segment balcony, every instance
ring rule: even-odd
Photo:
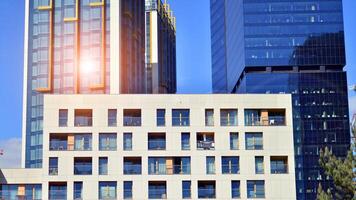
[[[125,126],[141,126],[141,110],[139,109],[124,109],[123,124]]]
[[[68,150],[68,142],[66,141],[57,140],[53,140],[51,141],[50,142],[50,150],[53,151],[63,151]]]
[[[92,109],[75,109],[75,114],[74,125],[77,127],[88,127],[92,126]]]
[[[214,150],[215,148],[214,133],[197,133],[197,149],[200,150]]]
[[[148,150],[165,150],[166,148],[166,138],[165,133],[148,133]]]
[[[149,181],[149,199],[167,199],[167,191],[166,182],[164,181]]]
[[[203,199],[215,199],[216,197],[216,185],[215,181],[198,181],[198,198]]]
[[[148,174],[155,175],[165,175],[184,174],[190,174],[191,165],[190,164],[190,157],[149,157],[148,162]]]
[[[271,174],[287,174],[288,172],[288,157],[286,156],[272,156],[270,161],[271,169]]]
[[[78,158],[74,158],[74,175],[91,175],[92,173],[92,158],[90,157],[76,157]]]
[[[139,174],[143,173],[140,171],[142,170],[141,157],[124,157],[124,173],[125,175],[132,174],[130,175]]]
[[[88,151],[92,150],[92,135],[89,133],[67,134],[65,132],[64,134],[60,133],[59,134],[55,133],[51,133],[50,135],[49,148],[52,151]]]
[[[270,109],[266,110],[252,109],[246,109],[245,112],[245,126],[285,126],[286,124],[285,110],[281,109]]]
[[[67,183],[65,182],[49,182],[48,199],[51,200],[67,199]]]

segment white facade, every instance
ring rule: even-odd
[[[83,182],[82,199],[99,199],[99,181],[111,181],[116,183],[116,199],[123,199],[123,181],[132,181],[132,193],[133,199],[149,199],[149,182],[156,181],[164,182],[166,190],[164,197],[168,199],[182,199],[182,181],[191,181],[190,193],[192,199],[197,199],[202,190],[198,185],[206,182],[215,183],[215,199],[232,199],[232,181],[239,181],[239,187],[240,199],[247,199],[248,192],[247,181],[263,181],[264,199],[296,199],[295,182],[291,95],[243,95],[228,94],[224,95],[49,95],[45,96],[44,105],[43,169],[2,169],[1,184],[26,184],[35,183],[42,184],[42,199],[48,199],[49,184],[57,182],[67,183],[67,199],[73,199],[73,182],[78,181]],[[91,151],[80,151],[60,149],[50,150],[50,134],[58,135],[76,135],[82,133],[91,133]],[[149,174],[149,157],[164,157],[168,160],[190,157],[190,168],[189,173],[170,174],[168,167],[165,175]],[[274,120],[262,126],[245,126],[245,109],[266,110],[282,110],[285,114],[284,124],[274,125]],[[74,157],[90,157],[92,162],[92,175],[74,175]],[[99,133],[117,133],[116,150],[110,151],[99,151]],[[141,157],[141,174],[133,175],[124,174],[124,159],[130,157]],[[165,149],[155,150],[148,150],[148,133],[165,133]],[[141,126],[123,126],[125,109],[133,109],[140,110]],[[189,123],[184,126],[172,126],[173,109],[189,109]],[[92,126],[75,126],[75,110],[92,110]],[[263,148],[259,150],[247,150],[246,135],[251,133],[262,133]],[[221,114],[224,109],[237,110],[237,126],[220,126],[225,122]],[[227,167],[222,165],[223,157],[238,157],[238,169],[236,173],[230,171],[231,162],[227,174],[222,173]],[[272,173],[271,165],[273,158],[285,158],[286,168],[285,173]],[[208,148],[198,148],[198,135],[203,133],[214,134],[213,143],[209,143]],[[49,157],[58,158],[58,175],[49,175]],[[215,173],[207,175],[206,156],[215,156]],[[59,127],[59,109],[68,109],[67,127]],[[108,126],[108,109],[117,109],[117,126]],[[132,133],[132,150],[123,150],[123,133]],[[108,157],[107,175],[99,175],[99,157]],[[165,126],[157,126],[156,109],[165,109]],[[190,133],[189,150],[182,150],[181,137],[182,132]],[[263,174],[256,174],[255,156],[263,157]],[[213,109],[213,126],[206,126],[205,116],[206,109]],[[238,148],[231,150],[230,143],[230,133],[238,133]]]

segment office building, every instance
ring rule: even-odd
[[[293,126],[291,96],[286,94],[274,95],[238,95],[232,94],[206,95],[45,95],[44,99],[43,148],[43,167],[38,169],[0,169],[0,199],[13,200],[18,199],[120,199],[231,199],[235,198],[248,199],[255,198],[292,200],[296,198],[294,169]],[[260,117],[254,114],[257,112],[261,113]]]
[[[296,182],[297,199],[315,199],[319,182],[326,188],[333,188],[333,184],[329,177],[323,174],[318,162],[320,150],[327,146],[332,149],[334,154],[339,157],[345,157],[350,145],[347,85],[346,74],[343,70],[345,63],[345,53],[342,0],[318,0],[306,1],[288,0],[284,1],[270,0],[263,1],[249,0],[211,0],[211,22],[213,89],[214,93],[268,93],[272,94],[285,93],[292,94],[293,115]],[[261,116],[260,112],[255,114]]]
[[[42,153],[43,103],[43,94],[129,94],[146,93],[145,40],[145,0],[110,0],[26,0],[25,47],[23,109],[23,147],[24,151],[22,163],[23,167],[38,168],[42,165]],[[175,81],[167,91],[160,90],[155,92],[175,93]],[[170,64],[169,70],[175,71],[175,60],[169,60]],[[157,29],[154,34],[160,34],[161,30]],[[160,42],[161,38],[156,38],[156,43]]]
[[[170,5],[159,0],[145,0],[146,10],[146,49],[146,93],[176,93],[176,19],[173,15]]]

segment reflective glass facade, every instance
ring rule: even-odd
[[[348,110],[348,99],[346,77],[346,72],[316,72],[314,73],[250,73],[245,76],[242,81],[239,88],[238,93],[270,93],[274,94],[287,93],[292,93],[293,119],[296,175],[297,195],[298,199],[315,199],[317,192],[318,184],[321,183],[327,188],[332,186],[332,182],[329,177],[323,174],[318,162],[319,156],[319,151],[326,146],[337,156],[342,157],[346,156],[348,150],[350,145],[350,134]]]
[[[26,124],[25,168],[39,168],[42,164],[42,134],[43,112],[43,94],[49,93],[64,94],[91,93],[110,93],[110,57],[110,0],[29,0],[27,60],[26,94],[27,98],[25,110],[26,114]],[[144,20],[144,0],[137,1],[125,0],[120,0],[120,38],[121,51],[116,53],[120,56],[120,76],[120,93],[144,93]]]
[[[145,28],[146,30],[146,50],[145,54],[146,70],[146,93],[176,93],[176,31],[175,18],[167,3],[164,3],[160,0],[145,0],[146,20]]]
[[[345,51],[342,4],[342,0],[268,0],[264,1],[256,0],[211,0],[212,61],[213,81],[213,93],[225,93],[292,93],[295,152],[297,199],[315,199],[319,182],[326,187],[332,187],[332,182],[329,177],[325,176],[318,164],[319,150],[327,146],[332,149],[335,155],[344,157],[349,149],[350,141],[346,73],[342,71],[345,64]],[[225,90],[221,90],[221,83],[226,84]],[[221,36],[219,41],[217,35]]]

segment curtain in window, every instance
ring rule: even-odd
[[[207,162],[206,160],[207,164],[206,169],[208,174],[212,174],[215,173],[215,158],[213,157],[207,157]]]

